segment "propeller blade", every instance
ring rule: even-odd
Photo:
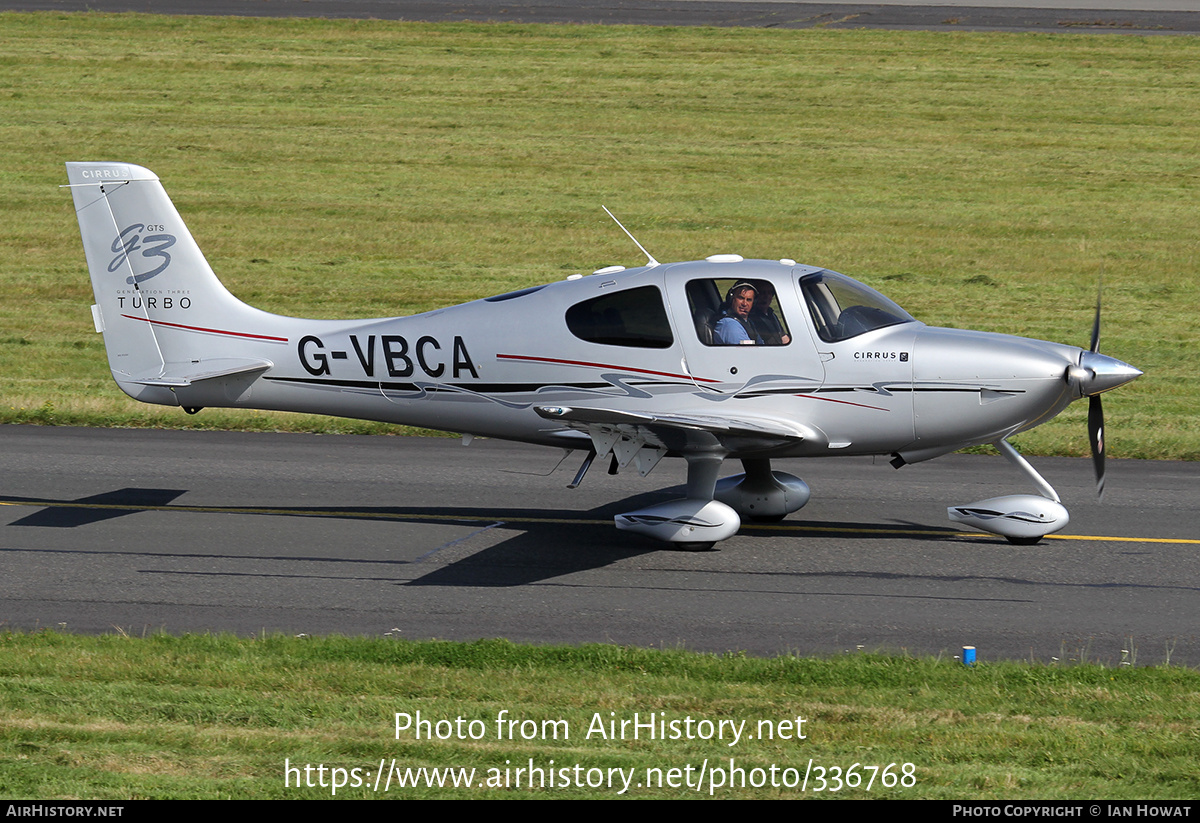
[[[1090,397],[1088,415],[1088,434],[1097,485],[1098,498],[1103,501],[1105,485],[1105,468],[1104,423],[1101,397],[1097,394]]]
[[[1100,335],[1101,307],[1102,280],[1098,282],[1098,289],[1095,314],[1090,343],[1090,351],[1096,353],[1098,350]]]

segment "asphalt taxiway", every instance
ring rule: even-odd
[[[948,0],[876,0],[872,2],[849,2],[845,0],[457,0],[453,4],[434,0],[215,0],[201,4],[172,0],[4,0],[0,9],[25,10],[140,12],[234,16],[364,18],[438,22],[467,21],[570,24],[629,24],[671,26],[762,27],[790,29],[811,28],[860,28],[958,31],[973,30],[1055,32],[1098,32],[1152,34],[1200,34],[1200,8],[1195,0]]]
[[[954,455],[895,471],[882,459],[783,461],[813,486],[814,501],[780,525],[747,527],[713,551],[692,553],[614,530],[612,515],[681,494],[682,461],[665,461],[647,478],[593,469],[580,489],[567,490],[579,456],[560,463],[560,452],[487,440],[463,447],[458,440],[6,426],[0,437],[0,625],[22,629],[60,626],[79,632],[205,631],[319,633],[458,639],[497,637],[540,643],[601,642],[771,654],[887,649],[952,656],[964,645],[976,645],[982,658],[1200,663],[1200,463],[1110,461],[1106,502],[1097,503],[1087,460],[1039,459],[1034,462],[1061,494],[1074,519],[1064,533],[1029,548],[959,531],[945,519],[945,506],[1026,489],[1023,479],[1000,458]]]

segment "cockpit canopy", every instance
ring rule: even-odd
[[[878,329],[902,323],[915,322],[914,318],[897,304],[873,289],[840,274],[825,270],[801,277],[799,284],[819,337],[826,342],[839,342]]]
[[[690,316],[698,341],[706,346],[753,345],[769,347],[788,347],[798,316],[786,317],[795,308],[795,292],[788,288],[788,280],[797,284],[820,340],[829,343],[844,341],[881,328],[917,321],[902,308],[878,292],[843,275],[823,269],[790,266],[780,269],[779,264],[755,261],[756,265],[742,264],[736,269],[708,270],[708,263],[677,264],[683,278],[667,279],[666,292],[683,284]],[[572,304],[565,311],[566,326],[575,338],[591,343],[614,346],[659,349],[671,348],[676,343],[664,288],[655,283],[610,291]],[[752,305],[739,316],[730,299],[739,287],[753,292]],[[536,292],[542,286],[487,298],[489,302],[508,302]],[[601,284],[601,288],[619,286],[616,279]]]

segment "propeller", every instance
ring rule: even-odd
[[[1098,393],[1089,397],[1088,422],[1088,436],[1097,488],[1098,499],[1103,502],[1105,486],[1105,474],[1104,421],[1101,397]],[[1097,299],[1089,350],[1092,354],[1098,354],[1100,334],[1102,287],[1102,278],[1098,283]]]
[[[1102,502],[1105,488],[1105,464],[1104,423],[1101,393],[1129,382],[1142,375],[1141,371],[1126,363],[1099,353],[1102,284],[1098,289],[1096,308],[1089,349],[1081,354],[1078,365],[1068,370],[1071,381],[1077,388],[1081,396],[1089,396],[1088,435],[1097,486],[1098,496]]]

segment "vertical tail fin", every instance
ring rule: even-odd
[[[249,343],[288,342],[265,331],[284,319],[253,309],[238,300],[219,282],[155,174],[137,165],[108,162],[71,162],[66,165],[96,302],[92,309],[97,330],[103,332],[110,367],[121,388],[139,401],[178,405],[173,388],[207,378],[270,368],[271,360],[246,357]]]

